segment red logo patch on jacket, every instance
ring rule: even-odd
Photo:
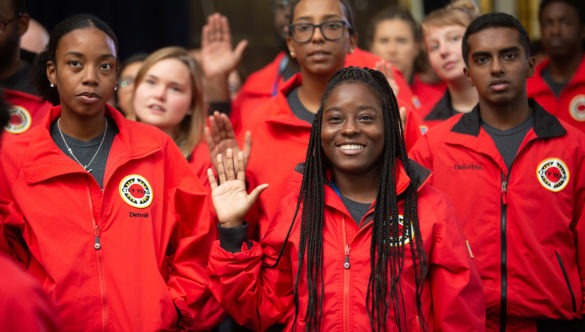
[[[134,174],[124,177],[120,183],[119,187],[119,191],[122,198],[126,203],[133,207],[140,208],[145,208],[149,206],[152,202],[153,195],[152,188],[149,183],[144,177],[139,175]]]
[[[580,94],[574,97],[571,101],[569,105],[569,112],[572,118],[577,121],[581,122],[585,122],[585,95]]]
[[[8,122],[4,128],[6,132],[13,134],[20,134],[28,130],[31,126],[32,122],[32,118],[29,111],[24,108],[20,106],[14,106],[9,109],[10,118]]]
[[[564,189],[567,185],[569,183],[570,175],[569,169],[563,161],[557,158],[550,158],[546,159],[539,164],[536,171],[537,178],[541,185],[545,188],[549,190],[554,192],[558,192]]]

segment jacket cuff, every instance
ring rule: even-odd
[[[225,250],[234,253],[241,252],[242,244],[248,240],[247,235],[248,225],[245,221],[241,226],[237,227],[232,227],[228,228],[222,227],[218,224],[217,226],[219,239],[220,243],[220,247]]]
[[[218,102],[210,102],[209,105],[208,111],[209,115],[213,115],[214,111],[218,111],[225,114],[229,116],[231,112],[231,102],[229,101],[220,101]]]

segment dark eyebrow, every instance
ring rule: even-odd
[[[491,54],[489,52],[485,51],[476,51],[478,52],[473,52],[471,55],[471,57],[476,58],[474,57],[485,56],[490,56]]]
[[[324,17],[323,22],[333,19],[341,20],[344,19],[340,16],[336,14],[331,14]],[[312,20],[314,18],[310,16],[301,16],[296,19],[295,22],[299,20],[308,21]]]
[[[85,56],[83,53],[74,51],[70,51],[66,53],[65,52],[65,56],[71,56],[85,58]],[[112,54],[107,53],[99,56],[99,59],[115,59],[116,57]]]
[[[512,52],[519,52],[520,50],[520,48],[516,46],[512,46],[514,47],[510,47],[500,50],[499,53],[500,54]]]

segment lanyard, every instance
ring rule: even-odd
[[[286,55],[280,60],[279,67],[277,75],[273,84],[273,87],[272,96],[275,96],[277,93],[280,80],[283,75],[285,70],[288,65],[289,61],[289,57],[290,56]]]

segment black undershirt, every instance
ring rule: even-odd
[[[311,112],[306,108],[304,106],[301,102],[298,94],[299,88],[297,87],[289,92],[287,96],[287,101],[294,115],[298,118],[311,124],[312,124],[315,117],[315,114]]]
[[[485,123],[481,124],[486,131],[493,139],[509,170],[510,168],[519,148],[519,147],[527,133],[533,126],[534,119],[532,116],[516,127],[503,131],[493,127]]]

